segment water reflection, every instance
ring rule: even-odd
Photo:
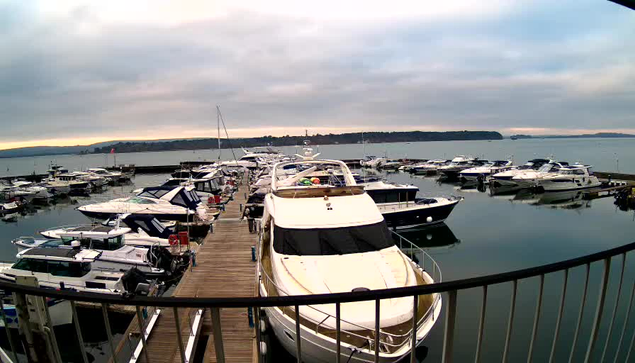
[[[441,223],[421,228],[411,229],[399,231],[399,235],[407,239],[419,247],[424,248],[429,248],[446,247],[450,248],[460,243],[460,241],[445,223]]]

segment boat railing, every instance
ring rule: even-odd
[[[384,345],[399,349],[411,341],[403,339],[412,335],[412,329],[402,334],[395,334],[379,329],[379,336],[384,338],[379,341]],[[321,321],[314,320],[306,316],[302,316],[303,319],[313,324],[316,327],[312,330],[318,334],[325,323],[332,319],[336,321],[337,317],[312,305],[305,306],[325,316]],[[268,292],[271,287],[275,288],[277,294],[281,296],[291,296],[282,287],[275,283],[262,264],[260,264],[261,280]],[[433,294],[433,302],[427,310],[418,321],[416,325],[416,329],[426,321],[430,317],[434,318],[434,312],[436,308],[441,302],[441,294]],[[368,335],[361,335],[351,330],[340,329],[340,332],[364,340],[368,340],[369,347],[372,347],[373,341]],[[373,331],[373,327],[365,326],[348,321],[340,317],[340,321],[357,328],[361,331]],[[285,309],[281,309],[282,313],[289,316],[294,319],[293,311],[288,311]],[[437,269],[440,276],[440,271],[437,264],[432,260]],[[398,344],[389,343],[398,339]],[[325,326],[323,330],[329,330]]]

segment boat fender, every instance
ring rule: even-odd
[[[267,346],[266,342],[260,342],[260,354],[262,355],[266,355],[267,353]]]
[[[430,223],[433,221],[432,217],[430,216],[429,215],[426,219],[427,222]]]

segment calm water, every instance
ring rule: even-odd
[[[338,158],[343,159],[362,158],[364,154],[368,155],[387,156],[393,158],[451,158],[458,154],[477,156],[489,159],[499,159],[513,157],[516,163],[522,163],[529,159],[552,156],[558,159],[573,162],[578,161],[593,165],[596,170],[603,171],[635,173],[635,139],[541,139],[485,141],[459,141],[371,144],[367,144],[365,148],[361,145],[329,145],[321,147],[316,146],[323,158]],[[96,166],[113,165],[114,161],[113,155],[102,155],[66,155],[0,159],[0,176],[21,175],[46,172],[50,163],[54,161],[71,169],[83,169]],[[116,154],[117,164],[155,165],[177,164],[185,160],[218,160],[218,150],[197,150],[195,151],[177,151]],[[222,150],[221,158],[225,160],[234,159],[230,150]],[[283,151],[288,154],[297,153],[298,149],[294,147],[282,147]],[[243,156],[242,151],[235,149],[236,157]]]
[[[411,177],[407,174],[388,174],[390,180],[418,185],[422,195],[456,195],[466,198],[457,207],[444,225],[429,229],[408,232],[403,235],[427,250],[439,263],[446,281],[519,269],[554,262],[603,250],[633,241],[635,228],[634,213],[617,210],[612,199],[581,200],[576,193],[535,195],[528,193],[503,196],[491,196],[488,190],[462,189],[452,184],[441,184],[432,178]],[[0,246],[0,260],[12,260],[16,252],[9,240],[22,235],[31,235],[42,229],[64,224],[82,223],[89,221],[74,209],[79,205],[126,195],[136,188],[161,183],[168,175],[137,175],[131,185],[112,187],[103,193],[86,198],[74,198],[51,206],[41,207],[11,223],[0,222],[0,233],[5,241]],[[511,284],[490,287],[483,355],[483,362],[501,360],[510,303]],[[479,291],[459,292],[459,310],[455,343],[455,360],[459,362],[473,360],[481,296]],[[538,280],[520,282],[516,316],[510,351],[510,361],[519,361],[526,357],[530,337],[538,285]],[[544,302],[534,362],[547,361],[561,292],[562,273],[546,277]],[[571,271],[565,311],[556,358],[558,362],[567,360],[580,301],[584,268]],[[611,346],[615,347],[623,322],[626,305],[635,274],[635,267],[629,259],[624,289]],[[443,319],[441,320],[424,343],[429,349],[426,362],[439,362],[442,346]],[[593,267],[583,333],[587,333],[595,307],[600,265]],[[606,309],[610,314],[615,300],[616,281],[621,263],[617,258],[612,265],[612,277]],[[532,142],[454,143],[466,148],[487,145],[515,145],[519,149]],[[575,362],[580,360],[587,343],[587,335],[582,335],[578,345]],[[608,322],[605,318],[598,345],[603,348]],[[289,358],[283,353],[278,351],[274,361],[284,362]],[[415,147],[427,148],[446,143],[421,143]],[[628,343],[635,326],[632,320],[625,339]],[[95,343],[96,355],[100,354],[104,344]],[[321,148],[327,158],[329,149]],[[333,148],[351,148],[351,146],[334,146]],[[630,140],[610,140],[622,143]],[[403,144],[403,148],[415,146]],[[584,155],[593,155],[586,150]],[[574,143],[583,140],[570,140]]]

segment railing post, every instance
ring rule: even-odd
[[[295,305],[295,314],[296,336],[296,341],[297,357],[297,361],[298,363],[302,363],[301,352],[301,333],[300,316],[299,305]]]
[[[445,328],[444,335],[442,359],[442,363],[451,363],[453,359],[453,344],[455,321],[457,298],[457,290],[452,290],[448,292],[448,306],[446,312]]]
[[[478,332],[477,339],[477,344],[475,356],[475,363],[480,363],[480,355],[481,351],[483,334],[484,330],[484,325],[486,314],[486,306],[487,302],[488,286],[484,284],[483,288],[482,303],[480,316]]]
[[[211,312],[212,324],[212,329],[213,333],[214,343],[216,358],[218,363],[224,363],[225,361],[224,349],[223,342],[220,312],[219,308],[214,307],[210,308]]]
[[[380,348],[379,350],[380,338],[380,304],[381,300],[376,298],[375,303],[375,343],[375,354],[374,361],[375,363],[379,363],[379,356]]]
[[[336,363],[340,363],[341,359],[341,310],[341,304],[338,302],[336,302],[336,346]]]
[[[624,337],[625,335],[626,329],[630,320],[630,313],[632,308],[633,300],[635,296],[635,283],[634,283],[632,288],[630,297],[626,314],[625,316],[626,316],[625,322],[620,337],[615,356],[614,361],[616,363],[618,362],[619,355]]]
[[[147,349],[146,337],[145,336],[145,328],[143,323],[143,319],[140,306],[135,306],[136,311],[136,315],[139,327],[141,339],[143,350],[144,356],[146,363],[150,362]]]
[[[104,303],[101,304],[102,313],[108,340],[111,351],[113,363],[117,363],[117,359],[116,352],[114,346],[112,334],[109,321],[108,312],[108,304]]]
[[[566,295],[568,280],[568,272],[570,271],[566,268],[565,272],[561,298],[555,330],[552,345],[549,362],[553,362],[555,355],[556,348],[557,344],[562,317]]]
[[[588,262],[586,265],[586,274],[585,283],[582,296],[580,308],[573,340],[572,347],[569,358],[569,363],[572,363],[575,351],[576,345],[579,335],[579,330],[581,326],[582,321],[585,309],[587,294],[588,296],[588,288],[590,273],[590,265]]]
[[[73,321],[77,336],[78,340],[78,344],[79,344],[83,362],[85,363],[89,363],[86,352],[85,352],[83,336],[82,335],[80,325],[78,318],[78,315],[76,309],[75,301],[71,300],[70,299],[70,303],[72,311]]]
[[[593,325],[588,346],[585,357],[584,362],[589,362],[594,349],[598,334],[605,302],[607,288],[610,272],[611,258],[609,257],[604,260],[604,268],[599,292],[599,296]]]
[[[173,309],[176,331],[178,346],[180,354],[181,361],[182,363],[186,363],[185,353],[182,336],[181,332],[180,319],[178,312],[178,308],[174,307]]]
[[[539,292],[538,295],[536,309],[533,326],[528,355],[527,363],[531,363],[533,354],[534,343],[536,338],[540,317],[544,287],[544,282],[545,276],[541,273],[540,278]]]
[[[415,353],[417,345],[417,317],[419,297],[418,295],[413,295],[413,307],[412,330],[412,343],[411,350],[410,363],[416,363],[415,358]],[[432,315],[434,315],[434,308],[432,308]]]
[[[612,329],[615,321],[616,315],[619,305],[621,294],[624,276],[625,267],[626,263],[626,252],[622,256],[622,263],[620,276],[616,298],[616,299],[610,323],[609,325],[606,343],[603,350],[600,362],[603,362],[611,339],[612,333]],[[618,351],[616,354],[620,352]]]
[[[512,294],[511,298],[510,311],[509,315],[507,332],[504,346],[502,362],[505,363],[507,362],[508,355],[512,332],[513,326],[513,322],[515,314],[515,310],[517,291],[517,280],[513,280]]]

